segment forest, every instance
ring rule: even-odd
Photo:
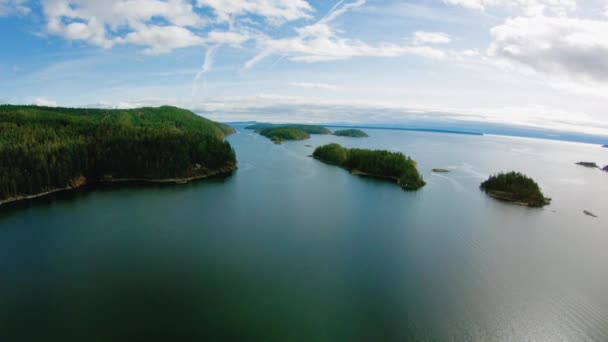
[[[368,137],[370,136],[366,133],[360,130],[356,129],[346,129],[342,130],[338,130],[333,133],[333,135],[337,136],[348,137],[359,138]]]
[[[489,179],[482,183],[480,188],[490,195],[500,199],[524,204],[531,207],[541,207],[550,204],[550,199],[544,196],[538,184],[531,178],[519,172],[509,172],[507,173],[500,173],[489,177]]]
[[[203,118],[189,111],[173,107],[145,108],[126,110],[86,109],[0,105],[0,201],[43,193],[54,190],[74,186],[78,179],[91,183],[102,180],[123,179],[135,179],[154,180],[170,178],[192,178],[236,167],[236,159],[234,151],[229,143],[224,141],[225,137],[234,132],[232,128]]]
[[[324,127],[315,125],[287,124],[268,124],[263,123],[259,124],[256,124],[246,127],[246,129],[253,130],[261,135],[266,137],[278,144],[290,140],[305,140],[310,138],[310,134],[331,134],[330,130]]]
[[[380,178],[386,178],[395,180],[403,189],[410,190],[418,190],[426,184],[417,169],[417,163],[409,157],[399,153],[382,150],[352,149],[345,148],[335,143],[318,147],[313,153],[313,157],[326,163],[336,165],[350,170],[354,173]]]

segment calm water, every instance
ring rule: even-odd
[[[395,131],[370,130],[371,138],[361,140],[324,136],[278,146],[257,135],[242,130],[230,138],[237,152],[240,168],[232,177],[176,186],[125,187],[83,192],[0,212],[0,341],[98,341],[201,337],[274,340],[329,340],[608,341],[608,174],[574,165],[578,160],[608,164],[608,149],[590,145],[489,136],[483,137]],[[417,159],[428,185],[417,193],[404,192],[394,184],[352,176],[345,171],[308,158],[315,146],[333,141],[348,145],[403,151]],[[554,204],[542,210],[519,207],[493,200],[478,190],[479,183],[491,173],[517,169],[537,179]],[[453,168],[452,174],[430,175],[430,168]],[[587,209],[600,217],[594,219],[582,214]]]

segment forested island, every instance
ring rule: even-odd
[[[402,154],[383,150],[349,149],[334,143],[318,147],[313,153],[313,157],[323,162],[345,168],[354,174],[392,180],[401,186],[404,190],[418,190],[426,184],[417,170],[417,163],[409,157]]]
[[[490,196],[499,199],[530,207],[543,207],[551,203],[551,199],[545,198],[539,186],[534,180],[519,172],[510,172],[508,173],[502,173],[492,176],[486,181],[481,184],[480,188],[486,192]]]
[[[290,125],[268,124],[256,124],[245,127],[247,129],[253,130],[261,135],[266,137],[278,144],[280,144],[285,141],[294,140],[304,140],[309,139],[311,134],[325,134],[323,135],[331,134],[330,130],[324,127],[315,125],[302,125],[296,124]]]
[[[233,171],[236,167],[235,153],[231,145],[223,139],[234,132],[232,128],[203,118],[187,110],[167,106],[156,108],[142,108],[127,110],[86,109],[0,105],[0,204],[21,199],[35,197],[58,191],[76,188],[89,183],[127,181],[181,182]]]
[[[333,135],[337,136],[359,138],[368,137],[370,136],[366,133],[360,130],[356,129],[346,129],[344,130],[338,130],[333,133]]]

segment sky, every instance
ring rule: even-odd
[[[113,108],[131,108],[141,106],[177,105],[219,121],[247,121],[336,123],[405,124],[418,120],[504,124],[608,136],[608,0],[209,0],[0,0],[0,103]]]

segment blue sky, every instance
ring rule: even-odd
[[[220,121],[253,120],[287,122],[405,123],[415,120],[451,120],[515,125],[596,134],[608,136],[608,0],[428,0],[408,1],[386,0],[104,0],[0,0],[0,101],[6,103],[124,108],[139,106],[170,104],[185,107]]]

